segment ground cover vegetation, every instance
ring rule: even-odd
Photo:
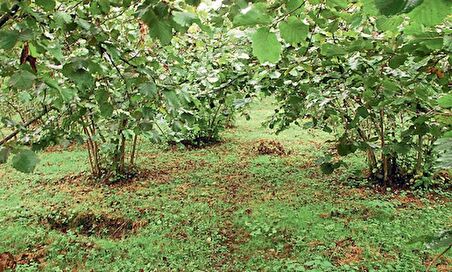
[[[96,0],[92,1],[8,0],[0,3],[0,223],[0,270],[149,271],[195,270],[246,271],[448,271],[450,267],[450,174],[452,162],[452,96],[450,92],[451,2],[446,0],[388,0],[160,1]]]

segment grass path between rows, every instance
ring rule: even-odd
[[[328,135],[318,131],[292,128],[276,136],[260,124],[271,115],[273,106],[268,99],[253,105],[250,111],[252,119],[238,118],[236,127],[223,133],[224,142],[204,149],[188,150],[169,149],[141,142],[138,163],[147,173],[132,183],[108,186],[87,181],[80,173],[87,170],[86,153],[80,146],[68,151],[56,149],[40,154],[41,163],[33,175],[20,174],[7,165],[0,166],[0,252],[10,252],[17,262],[16,271],[295,271],[423,271],[438,251],[429,250],[415,238],[449,228],[452,224],[450,199],[443,196],[413,196],[409,194],[379,194],[370,189],[349,187],[344,180],[345,170],[329,176],[323,175],[314,162],[327,146]],[[259,155],[256,148],[262,139],[279,141],[289,155]],[[451,256],[450,252],[438,260],[437,271],[450,271]],[[347,172],[360,171],[364,160],[358,156],[349,160]]]

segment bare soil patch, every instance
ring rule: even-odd
[[[259,155],[280,155],[278,156],[288,155],[290,152],[287,151],[281,142],[274,140],[259,140],[255,149]]]
[[[98,215],[90,212],[86,213],[80,213],[73,215],[68,215],[64,213],[56,213],[48,215],[41,220],[43,224],[47,225],[50,228],[61,232],[66,233],[70,230],[86,236],[92,236],[105,237],[113,239],[120,239],[135,232],[140,228],[147,225],[148,221],[133,221],[126,218],[102,214]]]
[[[9,271],[11,270],[14,271],[17,265],[23,265],[32,263],[36,263],[41,264],[45,262],[47,251],[45,247],[41,245],[37,247],[32,250],[18,254],[14,256],[12,253],[8,252],[0,253],[0,272]]]

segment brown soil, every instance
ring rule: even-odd
[[[17,265],[22,265],[26,264],[35,263],[41,264],[45,262],[46,250],[44,246],[39,246],[34,249],[30,251],[22,253],[15,256],[9,252],[0,253],[0,272],[8,271],[10,270],[14,271]]]
[[[42,223],[48,226],[52,229],[65,233],[70,230],[83,235],[92,236],[106,237],[114,239],[120,239],[146,225],[148,221],[132,221],[132,220],[120,217],[116,217],[109,215],[98,215],[91,213],[80,213],[73,216],[69,216],[63,213],[56,213],[58,214],[49,215],[42,219]]]
[[[64,145],[60,144],[49,146],[44,149],[44,152],[50,153],[68,151],[72,151],[76,149],[77,147],[82,146],[74,142],[72,142],[68,145]]]
[[[277,155],[281,156],[289,154],[285,149],[283,145],[279,142],[274,140],[260,140],[255,148],[258,154],[263,155]]]
[[[355,244],[354,240],[351,238],[347,238],[334,243],[336,244],[334,248],[330,248],[327,253],[329,257],[330,255],[334,263],[341,266],[343,265],[357,263],[361,262],[363,258],[363,249]]]
[[[16,262],[14,257],[11,253],[7,252],[3,252],[5,253],[0,253],[0,272],[3,272],[7,270],[8,269],[13,269],[15,268],[17,263]]]
[[[17,264],[22,264],[37,263],[41,264],[44,263],[47,252],[44,246],[39,246],[31,251],[27,252],[17,255],[15,259],[16,259]]]

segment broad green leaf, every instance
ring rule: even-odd
[[[34,81],[37,77],[32,73],[26,70],[19,70],[11,76],[10,81],[11,86],[12,86],[18,89],[30,89],[33,85]]]
[[[77,92],[73,89],[69,88],[58,88],[60,95],[65,102],[70,102],[75,97],[76,93]]]
[[[340,156],[346,156],[353,153],[357,150],[357,147],[355,145],[348,143],[344,142],[340,142],[336,147],[337,151]]]
[[[99,104],[103,102],[103,101],[107,101],[109,99],[109,95],[108,91],[107,91],[103,89],[101,90],[99,90],[95,92],[95,96],[96,100]]]
[[[145,96],[150,97],[154,97],[157,93],[157,87],[155,83],[151,82],[149,83],[145,83],[140,85],[139,89],[140,93],[144,95]]]
[[[30,150],[24,150],[14,156],[12,160],[12,166],[17,170],[21,172],[28,173],[32,173],[34,170],[38,162],[38,158],[34,152]]]
[[[399,87],[396,83],[390,80],[385,80],[382,82],[383,90],[384,94],[389,97],[393,96],[400,88]]]
[[[410,145],[405,142],[400,142],[402,143],[396,143],[392,146],[393,150],[397,152],[397,154],[403,155],[408,153],[411,149]]]
[[[348,6],[348,1],[346,0],[330,0],[326,1],[327,2],[325,3],[329,6],[334,8],[337,7],[341,9],[347,8]]]
[[[406,13],[410,11],[417,6],[423,2],[423,0],[375,0],[375,5],[380,12],[380,13],[384,15],[389,16],[401,13]],[[431,1],[429,0],[426,2]]]
[[[441,107],[446,108],[452,108],[452,94],[448,94],[438,99],[438,103]]]
[[[122,2],[122,6],[125,7],[129,7],[131,5],[132,1],[133,0],[123,0]]]
[[[192,6],[198,6],[201,2],[201,0],[185,0],[186,3]]]
[[[394,55],[389,61],[389,66],[394,69],[398,68],[399,67],[404,64],[408,57],[407,55]]]
[[[257,3],[252,5],[250,9],[245,12],[241,12],[237,15],[235,16],[233,20],[233,24],[236,26],[254,26],[260,24],[270,24],[272,20],[272,17],[267,13],[266,9],[266,5],[263,3]]]
[[[107,101],[104,101],[99,104],[99,109],[101,113],[102,116],[106,118],[110,118],[112,116],[114,109],[112,105]]]
[[[33,31],[31,29],[27,29],[20,32],[18,37],[18,41],[28,41],[33,40],[34,36]],[[36,53],[34,52],[29,52],[33,55],[36,56]],[[32,45],[30,42],[30,46]]]
[[[88,62],[82,59],[76,59],[71,62],[66,63],[63,67],[62,71],[63,75],[67,77],[76,83],[77,85],[82,86],[92,86],[94,83],[94,79],[90,72],[89,72],[87,67],[89,64]]]
[[[110,10],[110,0],[98,0],[98,3],[101,10],[103,14],[108,14],[108,13]]]
[[[55,0],[35,0],[35,2],[38,6],[42,7],[45,11],[51,11],[55,9],[56,4]]]
[[[92,25],[90,22],[81,18],[77,17],[75,21],[77,24],[79,26],[85,30],[88,31],[91,29]]]
[[[304,5],[305,0],[304,2],[304,0],[287,0],[286,7],[287,5],[287,12],[290,12],[298,8],[303,5]]]
[[[196,15],[192,13],[186,12],[173,12],[173,19],[175,22],[183,27],[188,27],[190,26],[198,19]]]
[[[0,31],[0,49],[3,49],[8,50],[13,48],[17,42],[19,35],[20,34],[16,31]]]
[[[447,230],[434,237],[426,244],[427,248],[432,249],[436,249],[450,246],[452,243],[452,230]]]
[[[427,26],[433,26],[439,24],[443,21],[445,17],[451,14],[452,6],[452,1],[448,0],[424,0],[422,4],[413,9],[408,15],[411,18],[412,24],[421,24]]]
[[[177,109],[180,105],[180,101],[175,91],[169,90],[165,90],[163,93],[164,96],[166,100],[168,107],[173,110]]]
[[[64,57],[63,54],[62,49],[63,48],[58,45],[56,45],[56,46],[48,48],[47,47],[48,53],[50,53],[57,61],[62,62]]]
[[[443,40],[443,44],[444,48],[450,52],[452,51],[452,35],[445,35]]]
[[[54,20],[59,27],[63,27],[64,25],[69,23],[72,22],[72,17],[68,14],[63,12],[57,11],[59,12],[55,12],[53,15]]]
[[[0,147],[0,164],[6,163],[9,155],[10,150],[9,149],[4,147]]]
[[[363,6],[362,10],[364,14],[372,15],[373,16],[380,14],[380,13],[378,10],[378,9],[375,4],[375,0],[361,0]]]
[[[339,162],[336,163],[326,162],[320,165],[321,170],[323,173],[328,175],[331,174],[343,164]]]
[[[148,10],[147,12],[143,14],[142,19],[149,27],[149,35],[153,38],[159,39],[162,45],[167,45],[171,43],[172,37],[172,28],[168,20],[164,18],[159,18],[153,10]]]
[[[47,76],[43,76],[43,80],[46,85],[54,89],[59,90],[60,88],[60,87],[57,81]]]
[[[305,24],[299,19],[295,17],[291,16],[293,17],[289,17],[287,21],[281,23],[279,27],[281,35],[281,36],[287,43],[294,44],[300,43],[306,40],[308,32],[309,32],[309,26]]]
[[[321,47],[321,54],[328,57],[345,55],[347,52],[344,48],[338,45],[325,43]]]
[[[253,54],[258,58],[261,63],[266,61],[274,63],[278,62],[280,58],[282,47],[281,49],[281,45],[277,39],[275,33],[271,33],[268,28],[264,27],[259,29],[253,34],[252,38],[252,42]]]
[[[384,17],[381,17],[377,19],[376,24],[378,29],[383,31],[387,31],[398,32],[399,27],[400,27],[404,20],[402,16],[400,15],[401,16],[396,16],[388,18]]]
[[[364,106],[360,106],[362,107],[359,107],[356,111],[357,116],[359,116],[363,118],[365,118],[369,116],[369,112]]]

